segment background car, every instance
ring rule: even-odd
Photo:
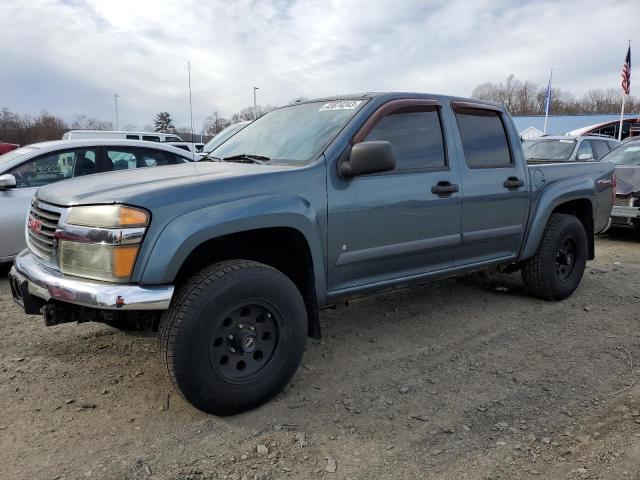
[[[611,150],[619,145],[620,142],[612,138],[604,136],[588,135],[589,136],[546,136],[527,141],[522,144],[526,159],[528,163],[545,162],[592,161],[601,159],[605,155]]]
[[[92,139],[116,139],[141,140],[159,142],[183,142],[182,138],[176,134],[172,134],[156,132],[117,131],[98,130],[71,130],[64,133],[62,139],[65,140]]]
[[[640,140],[630,140],[622,144],[601,159],[604,162],[611,162],[615,164],[616,180],[616,193],[611,214],[611,220],[608,226],[621,227],[640,227]]]
[[[2,155],[18,148],[19,148],[19,145],[10,143],[0,142],[0,155]]]
[[[205,157],[210,153],[216,148],[238,132],[248,125],[252,121],[243,121],[228,126],[222,130],[216,135],[208,142],[204,146],[199,153],[201,157]]]
[[[51,183],[71,178],[103,172],[177,164],[192,161],[192,154],[172,146],[165,144],[142,141],[93,139],[94,140],[65,140],[46,142],[25,146],[0,156],[0,246],[0,264],[10,262],[17,253],[26,247],[24,230],[25,220],[31,200],[39,187]]]

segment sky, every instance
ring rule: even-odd
[[[639,7],[637,0],[525,1],[499,0],[413,0],[171,0],[2,0],[0,38],[0,106],[19,113],[37,114],[43,109],[69,120],[79,114],[115,123],[114,94],[118,93],[119,125],[149,126],[157,112],[169,111],[178,127],[190,124],[187,62],[191,62],[191,78],[194,130],[201,131],[204,119],[215,111],[226,117],[253,103],[253,87],[257,85],[257,104],[282,105],[299,96],[308,98],[368,91],[416,91],[468,96],[479,83],[503,81],[509,74],[546,85],[549,69],[554,68],[554,86],[579,95],[592,88],[619,88],[621,71],[629,39],[635,52],[640,52]],[[632,75],[632,94],[640,94],[640,74]]]

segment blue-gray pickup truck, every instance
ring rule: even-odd
[[[247,410],[267,401],[288,383],[301,360],[307,336],[320,337],[318,310],[351,297],[395,286],[453,276],[484,269],[520,270],[528,293],[545,300],[562,300],[579,286],[587,260],[594,258],[594,234],[606,228],[612,207],[615,180],[613,164],[602,162],[526,165],[518,134],[505,108],[491,103],[439,95],[404,93],[376,93],[304,101],[275,110],[254,121],[196,163],[101,174],[42,187],[33,200],[25,230],[29,248],[19,254],[9,275],[13,294],[27,314],[43,314],[47,326],[68,322],[100,321],[121,329],[144,328],[158,330],[161,358],[171,383],[187,401],[205,412],[224,415]]]

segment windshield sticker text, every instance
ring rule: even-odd
[[[318,111],[325,111],[346,110],[353,110],[357,108],[363,101],[356,101],[344,100],[342,101],[336,101],[327,103],[322,106]]]

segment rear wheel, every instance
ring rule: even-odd
[[[238,260],[218,263],[204,269],[187,282],[161,322],[160,351],[169,379],[182,396],[196,407],[208,413],[224,415],[242,412],[264,403],[284,388],[295,372],[303,354],[307,330],[307,319],[305,305],[300,292],[287,276],[269,266],[249,261]]]
[[[535,255],[525,263],[522,269],[522,276],[526,289],[531,295],[548,300],[560,300],[566,298],[578,287],[584,272],[588,254],[588,243],[585,230],[581,222],[575,216],[564,214],[552,214],[547,225],[541,242]]]

